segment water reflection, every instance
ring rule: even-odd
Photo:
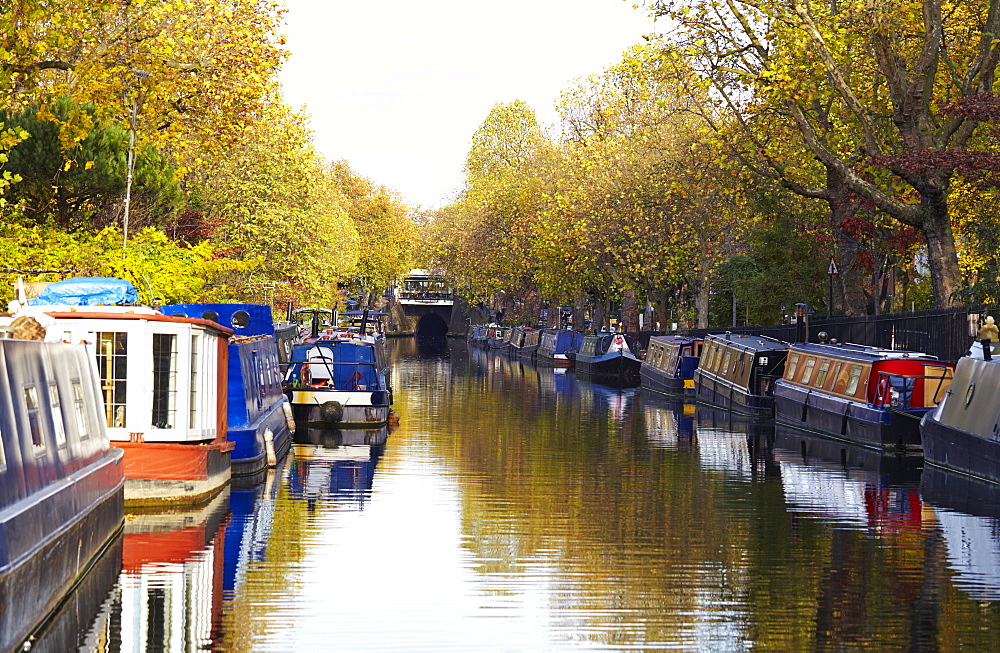
[[[954,584],[973,599],[984,601],[1000,601],[1000,487],[928,466],[924,471],[921,481],[921,495],[930,505],[946,546],[948,567],[954,574]]]
[[[229,512],[229,493],[228,488],[200,509],[186,511],[142,512],[127,514],[122,556],[123,567],[116,598],[111,608],[112,620],[117,626],[117,646],[108,647],[112,651],[176,651],[211,647],[219,631],[222,609],[224,531]]]
[[[922,508],[918,488],[921,465],[920,457],[890,454],[813,436],[779,425],[776,430],[773,457],[780,470],[786,500],[796,513],[823,518],[825,522],[842,526],[867,529],[882,533],[921,528]]]
[[[328,501],[338,504],[363,509],[370,495],[376,467],[383,452],[388,435],[388,427],[384,426],[378,429],[360,430],[334,430],[300,429],[294,436],[294,462],[288,482],[293,497],[305,499],[308,503],[310,510],[314,510],[317,502]]]
[[[474,651],[676,649],[687,650],[998,649],[1000,642],[1000,497],[921,469],[919,459],[888,456],[644,391],[612,388],[557,368],[541,368],[450,340],[427,346],[411,339],[390,342],[396,405],[401,421],[398,431],[300,431],[287,464],[258,486],[231,490],[226,506],[208,509],[201,517],[130,519],[131,547],[117,588],[90,631],[89,650],[191,650],[201,647],[236,651],[343,650]]]

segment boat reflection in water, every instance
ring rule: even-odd
[[[219,633],[222,613],[224,523],[229,513],[229,489],[227,488],[210,502],[195,510],[183,511],[135,513],[127,515],[122,556],[123,570],[119,583],[118,605],[110,608],[114,619],[112,631],[119,633],[121,651],[157,650],[162,651],[209,650]]]
[[[553,384],[558,391],[567,384],[574,383],[579,396],[581,410],[596,416],[606,416],[614,422],[623,422],[629,414],[640,391],[639,386],[625,387],[589,380],[585,375],[573,374],[567,376],[563,374],[558,375],[553,374]]]
[[[696,406],[679,398],[670,398],[647,389],[641,389],[640,394],[641,410],[648,440],[652,447],[674,449],[679,447],[690,448],[694,441],[694,420],[696,412]]]
[[[274,470],[269,470],[262,482],[253,484],[233,482],[230,492],[230,517],[225,529],[223,591],[226,601],[234,599],[244,580],[248,571],[255,564],[266,560],[267,546],[271,537],[279,488],[287,478],[290,462],[286,456]]]
[[[766,475],[769,464],[767,456],[768,444],[773,437],[774,425],[773,421],[742,415],[732,411],[703,404],[698,404],[695,413],[695,442],[701,465],[705,469],[721,472],[728,476],[745,479]]]
[[[31,648],[32,653],[46,652],[59,653],[75,650],[105,650],[98,644],[111,640],[115,632],[109,627],[111,622],[109,607],[114,586],[122,570],[122,536],[118,535],[109,544],[106,550],[93,562],[91,567],[73,590],[63,600],[61,605],[33,640]]]
[[[363,510],[371,491],[376,466],[383,452],[389,432],[387,425],[377,429],[356,429],[334,430],[303,428],[298,429],[294,437],[295,462],[290,471],[288,483],[294,498],[307,500],[311,511],[320,502],[331,501],[336,504],[352,506]]]
[[[776,427],[772,455],[780,473],[786,501],[795,513],[818,517],[836,525],[860,529],[870,529],[879,533],[895,533],[920,530],[922,520],[922,506],[919,494],[920,460],[918,456],[891,454],[810,435],[780,424]]]
[[[954,574],[952,582],[973,599],[979,601],[1000,601],[1000,487],[927,465],[921,477],[921,496],[929,506],[944,538],[948,567]]]

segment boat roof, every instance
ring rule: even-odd
[[[685,344],[697,342],[701,342],[702,338],[697,338],[681,335],[659,335],[650,337],[650,342],[654,341],[658,341],[670,343],[676,343]]]
[[[705,340],[706,344],[712,341],[716,341],[728,346],[744,350],[757,351],[783,351],[788,349],[789,344],[783,341],[761,335],[752,335],[728,333],[721,334],[710,334],[705,336]]]
[[[892,350],[871,346],[860,345],[851,343],[797,343],[790,345],[790,351],[841,358],[847,358],[869,362],[874,362],[883,360],[914,359],[937,361],[937,357],[920,352],[904,350]]]
[[[190,303],[186,304],[165,305],[161,307],[161,311],[167,315],[179,317],[198,317],[215,322],[232,329],[235,335],[242,336],[274,335],[274,327],[271,307],[266,305],[239,303]]]

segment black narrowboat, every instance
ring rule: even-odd
[[[650,337],[646,355],[640,369],[641,382],[643,387],[668,394],[693,394],[695,389],[694,373],[698,366],[703,344],[703,339],[674,335]]]
[[[709,335],[705,337],[700,363],[694,374],[695,386],[697,399],[704,403],[721,407],[731,411],[748,415],[769,417],[773,416],[774,405],[772,396],[774,382],[783,375],[788,346],[785,342],[764,336],[726,333]]]
[[[600,378],[612,379],[622,382],[638,382],[641,362],[631,350],[624,334],[618,333],[601,332],[585,336],[575,358],[576,371]]]

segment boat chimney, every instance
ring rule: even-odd
[[[293,322],[293,302],[289,301],[286,308],[286,322]]]
[[[983,352],[983,359],[986,361],[990,361],[992,358],[991,340],[988,338],[980,340],[982,346]]]
[[[319,337],[319,331],[320,319],[318,310],[314,310],[312,315],[311,330],[311,337],[315,339]]]

